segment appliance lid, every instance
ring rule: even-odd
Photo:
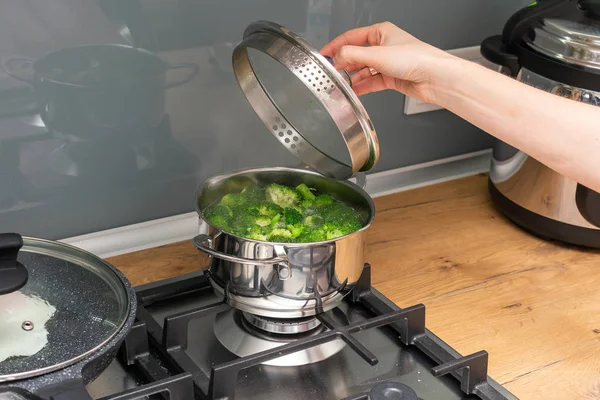
[[[337,71],[328,60],[298,35],[273,22],[259,21],[249,25],[244,33],[242,42],[234,49],[232,60],[234,72],[241,89],[256,113],[273,135],[284,147],[305,164],[323,175],[337,179],[348,179],[358,172],[371,170],[377,163],[379,156],[378,140],[372,122],[351,86],[351,80],[346,73]]]
[[[533,26],[533,35],[524,40],[532,49],[552,58],[566,63],[600,70],[600,23],[590,19],[586,19],[582,21],[574,21],[559,19],[542,19]]]
[[[0,296],[0,382],[12,381],[48,373],[71,365],[98,350],[118,333],[129,315],[131,299],[124,280],[114,268],[96,256],[71,246],[57,242],[24,237],[13,233],[0,235],[0,260],[16,256],[16,262],[27,270],[28,280],[21,288]]]

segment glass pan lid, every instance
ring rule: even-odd
[[[23,238],[24,244],[17,256],[18,261],[28,269],[29,280],[20,290],[0,296],[0,382],[10,381],[43,374],[71,365],[97,350],[119,332],[129,314],[131,299],[123,282],[109,266],[100,259],[88,253],[62,243],[29,238]]]

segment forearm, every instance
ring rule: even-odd
[[[525,152],[549,167],[595,190],[600,192],[600,107],[590,106],[557,96],[532,87],[473,63],[461,60],[452,60],[436,83],[436,103],[503,141]]]

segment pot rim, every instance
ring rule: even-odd
[[[306,169],[286,167],[272,167],[265,166],[258,167],[238,169],[225,172],[211,177],[205,180],[204,183],[197,188],[195,194],[195,210],[202,220],[208,225],[215,230],[233,237],[240,240],[264,245],[277,246],[292,248],[309,246],[330,244],[367,230],[371,225],[375,217],[375,206],[372,198],[367,192],[357,185],[350,181],[346,180],[338,180],[326,176],[314,171]],[[225,176],[233,176],[241,173],[252,172],[260,172],[262,171],[300,172],[298,173],[313,175],[336,181],[341,184],[345,185],[362,195],[367,201],[369,205],[370,217],[368,221],[358,230],[337,238],[323,241],[298,243],[290,242],[274,242],[258,240],[240,236],[222,229],[214,225],[207,220],[199,206],[197,201],[207,182],[219,179]]]

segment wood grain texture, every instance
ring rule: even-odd
[[[490,375],[522,399],[600,399],[600,252],[579,249],[540,240],[524,232],[505,219],[491,204],[486,186],[487,176],[479,175],[471,177],[376,199],[377,216],[368,236],[367,260],[373,267],[373,286],[401,307],[422,303],[427,306],[427,327],[464,355],[484,349],[490,353]],[[197,270],[207,260],[189,243],[180,243],[109,259],[136,285]]]

